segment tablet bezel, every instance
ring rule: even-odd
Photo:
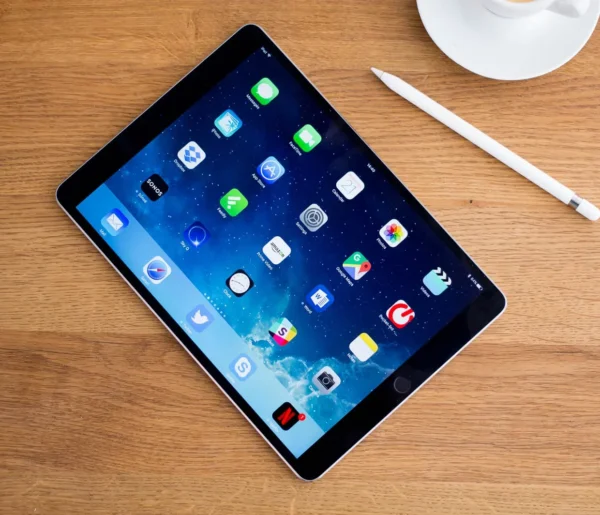
[[[259,26],[245,25],[197,66],[59,186],[57,193],[58,203],[198,363],[300,478],[311,480],[320,477],[372,430],[445,365],[475,337],[503,312],[507,302],[500,291],[366,144]],[[77,206],[89,195],[230,72],[260,47],[266,48],[281,63],[332,118],[335,122],[343,126],[355,144],[362,145],[384,180],[394,187],[471,272],[483,289],[479,297],[371,393],[301,456],[296,458],[228,381],[199,349],[180,326],[155,299],[133,272],[129,270],[101,236],[77,210]],[[393,385],[401,377],[404,385],[401,392]]]

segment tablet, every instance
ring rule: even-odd
[[[197,362],[299,477],[310,480],[321,476],[503,312],[506,303],[502,293],[260,28],[249,24],[236,33],[58,187],[58,203]]]

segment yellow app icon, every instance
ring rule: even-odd
[[[358,360],[362,362],[366,361],[376,353],[378,349],[378,347],[374,340],[366,333],[362,333],[352,341],[349,347],[351,351]]]

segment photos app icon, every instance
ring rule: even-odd
[[[392,219],[380,229],[379,233],[381,237],[389,247],[396,247],[405,240],[408,236],[408,232],[406,228],[396,219]]]

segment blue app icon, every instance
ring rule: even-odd
[[[123,213],[119,209],[115,208],[106,215],[101,219],[101,224],[106,231],[113,236],[117,235],[129,225],[129,221]]]
[[[199,247],[208,241],[210,237],[210,233],[202,223],[197,221],[190,225],[184,232],[184,237],[189,244],[197,249]]]
[[[451,278],[439,267],[435,269],[430,271],[423,279],[423,283],[432,294],[436,296],[441,295],[452,283]]]
[[[228,109],[220,115],[215,121],[215,125],[220,132],[226,137],[230,137],[242,127],[242,120],[230,109]]]
[[[249,356],[245,354],[241,354],[232,361],[229,366],[230,369],[236,377],[242,381],[247,380],[256,370],[256,366]]]
[[[326,310],[333,304],[335,299],[332,293],[323,285],[318,285],[312,290],[308,293],[306,297],[306,301],[313,310],[317,312],[322,312]]]
[[[186,319],[190,327],[196,331],[201,332],[205,330],[214,320],[213,316],[204,305],[198,305],[187,315]]]
[[[257,167],[257,171],[260,176],[265,183],[270,184],[274,183],[283,176],[285,172],[285,168],[281,164],[276,158],[271,156],[266,159]]]
[[[147,278],[154,284],[159,284],[167,278],[171,274],[172,270],[168,263],[160,256],[156,256],[149,261],[143,268],[143,271]]]

